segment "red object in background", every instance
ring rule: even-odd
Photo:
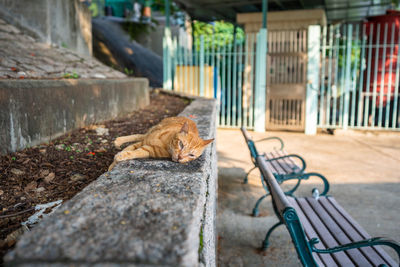
[[[396,72],[396,67],[399,47],[400,13],[399,11],[391,10],[387,10],[386,14],[378,16],[368,17],[365,23],[367,39],[367,44],[370,44],[370,38],[372,38],[372,44],[371,59],[368,58],[369,51],[366,51],[367,58],[367,62],[371,62],[371,66],[370,75],[371,79],[369,85],[365,84],[364,87],[364,92],[374,93],[374,82],[376,79],[376,106],[379,107],[380,103],[380,93],[383,88],[383,106],[386,106],[389,89],[389,82],[391,81],[390,87],[391,97],[390,95],[391,101],[394,97]],[[375,67],[376,53],[378,52],[378,64],[376,78],[375,75]],[[382,44],[387,43],[385,59],[383,57],[384,48]],[[385,38],[385,25],[387,25],[387,31],[386,40]],[[379,41],[377,40],[378,26],[379,24]],[[384,81],[382,86],[382,77],[384,71]],[[391,44],[395,44],[392,52]],[[393,42],[392,39],[392,33],[394,29]],[[375,47],[378,42],[379,48]],[[390,65],[392,62],[392,67],[390,70]],[[369,99],[373,99],[371,95]],[[371,33],[371,27],[372,29],[372,36]],[[366,78],[367,73],[365,75]]]

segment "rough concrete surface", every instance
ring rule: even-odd
[[[0,79],[11,78],[47,78],[47,79],[67,77],[68,74],[72,75],[75,74],[82,78],[124,78],[127,76],[122,73],[104,65],[92,57],[79,55],[67,48],[52,45],[37,41],[14,26],[5,22],[0,17]]]
[[[198,160],[185,164],[180,164],[167,160],[132,160],[120,163],[110,172],[104,174],[51,215],[30,232],[22,236],[15,249],[5,257],[6,265],[15,266],[71,266],[71,264],[78,266],[167,266],[197,266],[201,264],[208,266],[215,266],[204,261],[200,252],[215,260],[215,244],[206,244],[201,250],[199,234],[203,233],[203,243],[210,243],[215,232],[215,208],[216,202],[215,190],[216,182],[211,180],[216,179],[216,144],[212,143]],[[216,105],[214,100],[196,100],[181,113],[182,116],[191,116],[198,125],[200,136],[204,138],[214,138],[215,128]],[[209,213],[213,218],[203,218]],[[206,211],[210,207],[213,211]],[[213,253],[209,250],[214,248]]]
[[[108,120],[125,115],[144,106],[149,103],[149,95],[148,80],[144,78],[131,78],[133,79],[69,80],[0,80],[0,154],[11,152],[30,146],[45,142],[75,128],[81,127],[101,121]]]
[[[56,44],[60,46],[64,45],[81,55],[90,56],[92,51],[91,14],[87,6],[78,0],[37,0],[33,1],[29,0],[0,0],[0,16],[11,23],[28,31],[42,42],[50,44]]]
[[[249,132],[255,141],[268,136],[279,136],[284,140],[286,149],[289,153],[295,153],[304,157],[307,163],[307,170],[319,172],[326,176],[330,182],[331,188],[329,192],[360,224],[372,236],[385,236],[400,242],[400,231],[399,227],[400,215],[400,134],[383,135],[369,134],[345,135],[333,135],[321,134],[314,136],[307,136],[301,133],[281,132],[255,133]],[[260,217],[255,218],[250,215],[256,201],[264,192],[260,180],[258,170],[253,172],[247,185],[242,184],[246,171],[253,167],[248,149],[239,130],[219,129],[217,133],[218,167],[219,183],[218,198],[217,228],[219,239],[218,252],[218,266],[301,266],[288,233],[285,227],[280,227],[274,231],[270,239],[270,247],[265,253],[261,253],[258,249],[268,230],[277,220],[272,208],[270,199],[264,200],[260,207]],[[299,191],[299,196],[311,195],[311,189],[320,182],[314,178],[302,185]],[[275,141],[257,143],[260,152],[268,151],[274,147],[279,147],[279,143]],[[389,248],[388,253],[398,262],[396,254]]]

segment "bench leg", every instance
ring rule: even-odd
[[[243,182],[245,184],[249,183],[248,182],[248,177],[251,172],[255,169],[257,168],[255,167],[254,167],[247,172]]]
[[[252,215],[255,217],[257,217],[259,214],[259,212],[258,208],[261,203],[263,199],[270,195],[270,193],[268,193],[264,195],[258,199],[253,209]]]
[[[264,251],[268,248],[269,244],[269,238],[272,233],[278,226],[283,225],[283,223],[281,222],[279,222],[277,223],[271,227],[267,233],[265,238],[262,244],[262,250],[264,250]]]

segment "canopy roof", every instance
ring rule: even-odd
[[[332,22],[344,20],[347,21],[357,21],[369,16],[380,15],[384,14],[386,10],[392,7],[391,0],[268,0],[268,11],[277,11],[303,9],[321,8],[325,10],[327,16],[328,22]],[[262,8],[262,0],[174,0],[178,5],[188,13],[194,19],[204,21],[223,20],[236,22],[236,13],[261,12]]]

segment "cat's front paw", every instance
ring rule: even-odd
[[[117,153],[114,158],[114,161],[118,162],[123,161],[129,159],[129,152],[125,151],[120,151],[122,152]]]
[[[114,146],[118,149],[120,149],[122,144],[124,143],[122,139],[123,138],[117,137],[119,138],[116,138],[114,142]]]

